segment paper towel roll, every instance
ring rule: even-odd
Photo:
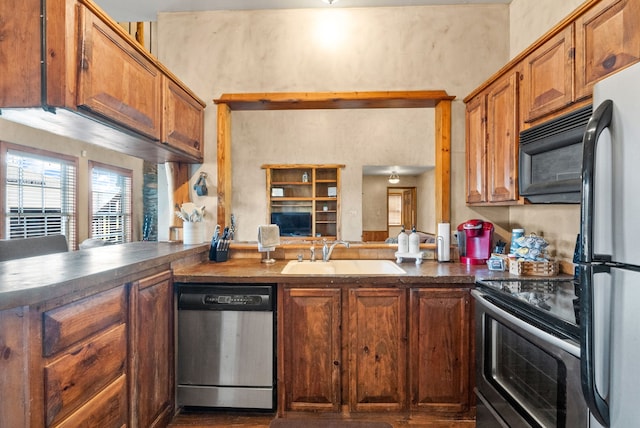
[[[437,243],[437,260],[440,262],[446,262],[450,261],[450,223],[438,223],[437,232],[436,245]]]

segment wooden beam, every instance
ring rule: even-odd
[[[231,139],[231,108],[226,104],[218,104],[217,125],[217,186],[218,192],[217,215],[217,223],[223,228],[231,223],[230,218],[232,211],[232,178]]]
[[[442,100],[436,105],[435,118],[435,143],[436,171],[435,175],[436,189],[436,217],[437,223],[442,222],[450,222],[450,177],[451,161],[450,157],[451,135],[451,100]]]
[[[455,99],[444,91],[438,90],[436,91],[388,91],[366,92],[326,92],[304,93],[261,93],[225,94],[213,101],[218,104],[225,103],[233,110],[289,110],[312,109],[355,109],[378,108],[433,108],[441,99]]]
[[[218,195],[217,222],[223,227],[230,224],[230,217],[232,210],[231,156],[231,110],[289,110],[312,109],[350,109],[373,108],[435,108],[436,121],[435,138],[436,179],[436,222],[450,222],[450,180],[451,102],[456,96],[451,96],[441,89],[433,91],[396,91],[331,93],[327,92],[307,93],[262,93],[224,94],[214,101],[218,106],[218,145],[217,149],[218,183]]]

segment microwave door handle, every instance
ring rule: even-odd
[[[594,341],[594,326],[593,322],[594,314],[594,298],[593,275],[596,273],[609,272],[609,267],[602,265],[580,265],[581,294],[580,301],[581,356],[580,360],[581,380],[582,391],[586,402],[593,416],[605,427],[610,427],[609,405],[598,392],[595,380]]]
[[[613,104],[612,100],[605,100],[598,107],[588,121],[583,139],[582,187],[581,222],[581,234],[582,240],[580,261],[587,263],[594,261],[593,238],[594,186],[595,163],[596,149],[599,136],[604,129],[610,126],[612,118]]]

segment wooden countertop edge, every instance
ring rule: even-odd
[[[143,277],[151,271],[163,268],[180,267],[184,266],[183,261],[198,263],[207,258],[208,245],[184,246],[180,243],[150,243],[136,242],[134,243],[109,246],[9,261],[0,262],[0,310],[24,306],[32,306],[67,296],[83,296],[111,288],[119,283],[128,283]]]

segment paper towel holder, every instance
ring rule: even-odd
[[[436,240],[436,258],[438,262],[450,262],[450,227],[449,223],[439,223],[438,228]]]

